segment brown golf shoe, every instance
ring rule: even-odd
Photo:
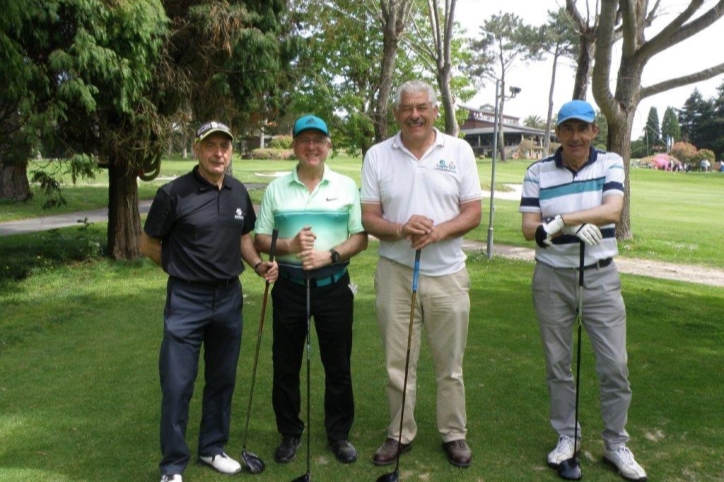
[[[442,447],[446,453],[449,462],[457,467],[466,468],[471,464],[472,456],[471,450],[464,439],[459,439],[449,442],[443,443]]]
[[[391,464],[395,462],[397,457],[398,449],[401,454],[409,451],[412,447],[412,443],[404,444],[400,444],[397,439],[387,438],[383,444],[376,451],[373,458],[373,463],[378,466],[382,466]]]

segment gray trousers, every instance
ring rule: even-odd
[[[604,268],[593,268],[584,270],[583,308],[583,326],[588,334],[596,359],[596,370],[599,380],[601,412],[604,428],[601,435],[607,447],[613,449],[627,442],[629,437],[625,429],[628,410],[631,400],[631,391],[628,378],[626,343],[626,314],[617,267],[613,263]],[[538,320],[546,362],[547,383],[551,402],[550,420],[552,426],[559,435],[574,436],[575,406],[575,385],[571,367],[576,315],[578,304],[578,269],[557,269],[539,262],[535,266],[532,285],[534,305]]]
[[[159,465],[161,474],[182,474],[190,460],[190,453],[185,438],[189,414],[189,406],[197,374],[200,352],[203,344],[205,366],[201,424],[199,432],[198,456],[213,456],[221,453],[229,438],[232,396],[235,386],[237,365],[240,353],[242,326],[242,290],[238,280],[224,287],[199,286],[170,278],[167,287],[167,298],[164,313],[164,330],[159,359],[159,367],[162,396],[160,431],[162,459]]]

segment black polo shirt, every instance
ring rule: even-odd
[[[248,192],[241,182],[229,176],[224,176],[223,187],[219,189],[201,177],[196,166],[191,172],[159,188],[144,225],[146,235],[162,240],[162,268],[171,276],[190,281],[217,281],[238,277],[244,269],[242,261],[240,244],[241,236],[252,231],[257,220]]]

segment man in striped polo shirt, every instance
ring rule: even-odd
[[[586,243],[583,296],[585,315],[583,321],[596,356],[596,371],[599,377],[605,461],[613,465],[626,480],[646,481],[646,473],[639,465],[626,445],[630,437],[625,429],[631,393],[628,377],[626,342],[626,314],[618,272],[612,257],[618,254],[615,231],[623,206],[625,172],[622,158],[618,154],[598,151],[592,148],[592,143],[599,131],[592,106],[585,101],[575,100],[563,105],[559,112],[555,131],[561,145],[554,155],[533,164],[526,170],[520,207],[523,233],[526,239],[536,241],[536,263],[532,284],[533,298],[546,359],[547,383],[551,400],[550,420],[559,437],[557,446],[548,456],[548,464],[553,467],[573,457],[580,448],[580,427],[574,427],[575,411],[575,386],[571,369],[573,331],[576,318],[580,242]],[[574,448],[574,434],[578,430],[578,446]]]

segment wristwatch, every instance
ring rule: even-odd
[[[334,249],[330,249],[331,256],[331,260],[332,264],[338,263],[340,259],[340,254]]]

